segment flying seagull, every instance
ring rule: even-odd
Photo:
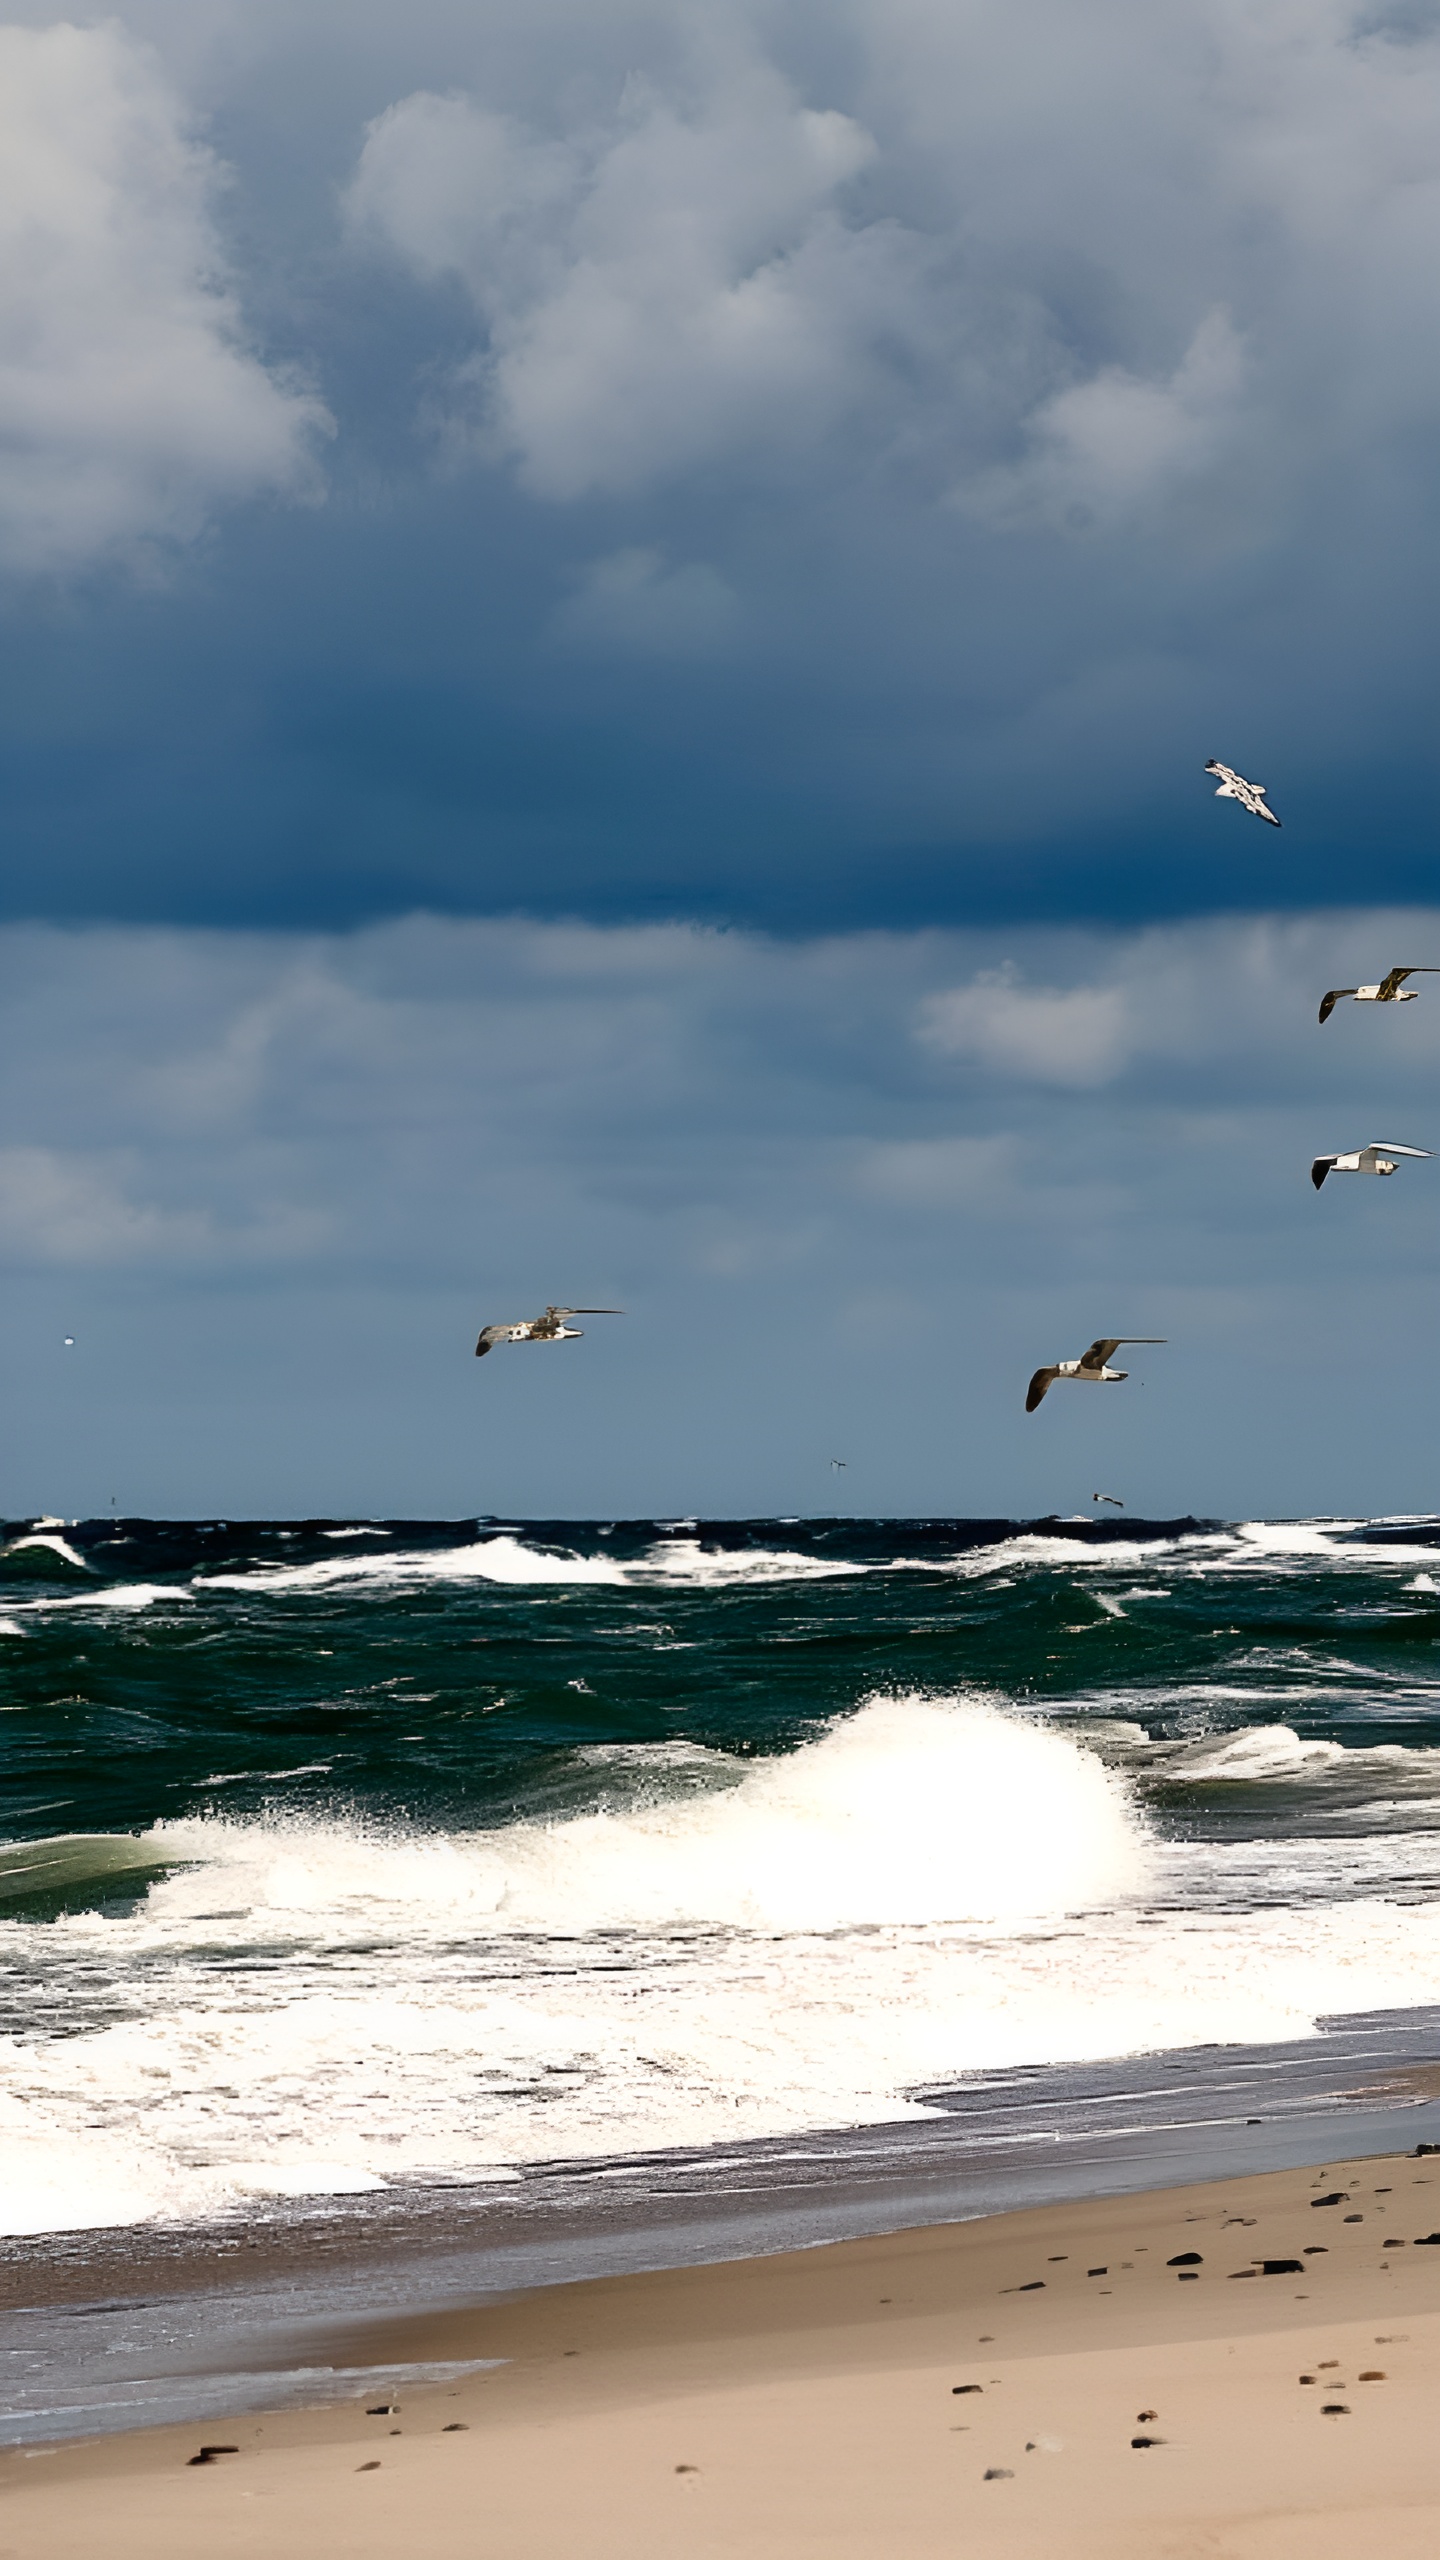
[[[1440,974],[1440,970],[1433,967],[1398,967],[1390,970],[1382,981],[1374,984],[1332,989],[1325,994],[1320,1007],[1318,1020],[1322,1024],[1327,1020],[1340,997],[1350,997],[1357,1001],[1371,1001],[1383,1003],[1417,1000],[1419,991],[1403,987],[1403,980],[1414,974]]]
[[[1125,1508],[1124,1502],[1119,1498],[1098,1492],[1092,1495],[1092,1502],[1097,1504],[1104,1503],[1119,1508]]]
[[[1429,1157],[1434,1151],[1417,1149],[1392,1142],[1374,1142],[1354,1152],[1318,1157],[1312,1163],[1311,1178],[1317,1192],[1332,1171],[1348,1171],[1385,1176],[1393,1175],[1397,1168],[1396,1159]]]
[[[1218,760],[1210,759],[1203,768],[1209,773],[1221,776],[1215,795],[1235,798],[1246,810],[1278,827],[1281,822],[1267,804],[1265,796],[1267,786],[1249,781]]]
[[[608,1309],[561,1307],[550,1305],[539,1318],[517,1323],[487,1325],[481,1332],[476,1345],[475,1357],[485,1357],[499,1342],[557,1341],[563,1339],[581,1338],[584,1329],[568,1325],[564,1319],[577,1314],[619,1314],[625,1311]]]
[[[1060,1379],[1119,1382],[1129,1373],[1112,1371],[1106,1364],[1113,1351],[1122,1344],[1163,1342],[1165,1338],[1145,1337],[1104,1337],[1096,1340],[1078,1360],[1063,1362],[1038,1369],[1031,1379],[1026,1398],[1026,1412],[1033,1412],[1037,1409],[1052,1383]]]
[[[833,1470],[842,1470],[848,1468],[848,1462],[835,1460],[832,1459],[829,1463]]]

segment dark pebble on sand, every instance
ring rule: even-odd
[[[1364,2218],[1362,2214],[1354,2213],[1342,2217],[1346,2223],[1362,2223]]]
[[[1385,2249],[1397,2248],[1405,2245],[1404,2239],[1396,2238],[1387,2238],[1382,2245]]]
[[[1311,2200],[1311,2209],[1330,2207],[1350,2201],[1345,2191],[1336,2191]]]
[[[357,2467],[357,2471],[364,2472],[378,2470],[382,2465],[378,2459],[373,2459]]]
[[[1009,2479],[1014,2477],[1013,2471],[1000,2467],[992,2467],[986,2469],[983,2475],[984,2480]]]
[[[1414,2245],[1421,2246],[1435,2246],[1440,2247],[1440,2231],[1437,2231],[1416,2240]]]
[[[240,2449],[236,2445],[208,2445],[201,2448],[195,2456],[189,2458],[187,2468],[208,2464],[220,2456],[237,2454]]]
[[[680,2463],[675,2466],[676,2475],[697,2473],[700,2467],[692,2463]]]
[[[1147,2435],[1138,2435],[1131,2438],[1131,2449],[1150,2449],[1161,2444],[1163,2440]]]
[[[468,2422],[448,2422],[441,2432],[468,2432]]]
[[[1266,2276],[1304,2272],[1303,2261],[1297,2258],[1267,2259],[1260,2262],[1258,2271]]]
[[[1105,2275],[1109,2272],[1108,2267],[1095,2267],[1087,2270],[1087,2275],[1092,2278]]]
[[[1385,2372],[1378,2369],[1370,2369],[1360,2372],[1358,2378],[1362,2383],[1381,2382],[1387,2379]]]
[[[1347,2404],[1334,2403],[1323,2404],[1322,2413],[1327,2416],[1351,2414]]]
[[[983,2388],[977,2382],[965,2385],[952,2387],[952,2396],[962,2396],[982,2392]]]
[[[1200,2252],[1190,2251],[1173,2256],[1167,2261],[1167,2265],[1172,2268],[1197,2267],[1204,2263]]]

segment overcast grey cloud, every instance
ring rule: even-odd
[[[1311,1155],[1380,1138],[1439,1147],[1440,1000],[1314,1022],[1325,986],[1440,947],[1440,913],[1360,913],[1105,933],[870,935],[786,942],[688,927],[621,929],[415,918],[342,939],[15,929],[0,936],[0,1258],[5,1270],[6,1501],[73,1511],[389,1511],[553,1514],[810,1511],[834,1503],[831,1457],[847,1459],[846,1508],[1026,1512],[1085,1507],[1097,1481],[1147,1512],[1420,1507],[1434,1462],[1423,1399],[1375,1393],[1377,1346],[1392,1380],[1430,1360],[1440,1163],[1312,1190]],[[1124,1390],[1021,1410],[1029,1370],[1107,1330],[1165,1334]],[[575,1346],[472,1360],[478,1323],[533,1313],[552,1296],[624,1307]]]

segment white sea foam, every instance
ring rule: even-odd
[[[55,1555],[70,1568],[89,1573],[95,1570],[81,1554],[62,1537],[51,1534],[28,1533],[12,1540],[0,1550],[0,1557],[15,1557],[29,1550],[47,1551]]]
[[[788,1756],[743,1764],[710,1756],[718,1783],[704,1793],[661,1794],[649,1805],[511,1825],[458,1840],[388,1839],[334,1825],[159,1824],[154,1835],[171,1859],[194,1855],[204,1864],[172,1877],[151,1902],[159,1917],[213,1904],[217,1882],[252,1910],[344,1909],[349,1901],[423,1904],[500,1929],[554,1933],[723,1927],[790,1932],[969,1919],[995,1924],[1043,1918],[1136,1891],[1147,1874],[1148,1842],[1120,1782],[1097,1757],[1061,1734],[979,1703],[942,1704],[913,1697],[879,1699]]]
[[[977,1549],[865,1562],[788,1550],[706,1546],[699,1537],[677,1534],[695,1524],[677,1522],[641,1556],[625,1559],[536,1546],[517,1531],[498,1532],[458,1547],[341,1553],[305,1564],[268,1563],[192,1577],[194,1589],[278,1595],[341,1589],[380,1596],[414,1585],[487,1582],[505,1586],[590,1585],[620,1588],[706,1588],[893,1574],[944,1574],[970,1579],[1012,1578],[1025,1570],[1100,1573],[1162,1567],[1173,1576],[1274,1571],[1291,1561],[1299,1570],[1316,1563],[1375,1572],[1434,1560],[1435,1549],[1423,1545],[1377,1546],[1346,1540],[1359,1522],[1245,1523],[1236,1528],[1092,1542],[1047,1531],[1026,1531]],[[383,1530],[325,1531],[327,1538],[385,1537]]]
[[[358,2193],[398,2176],[486,2177],[523,2163],[899,2117],[916,2110],[905,2092],[968,2070],[1306,2034],[1319,2014],[1433,2000],[1440,1992],[1440,1908],[1386,1897],[1403,1864],[1391,1839],[1166,1845],[1148,1830],[1123,1779],[1061,1730],[978,1701],[880,1697],[784,1759],[755,1763],[673,1746],[625,1754],[632,1792],[610,1809],[441,1837],[340,1821],[198,1820],[159,1826],[126,1852],[172,1865],[133,1910],[0,1925],[0,1945],[20,1975],[42,1955],[53,1997],[74,1977],[72,2031],[50,2042],[10,2040],[0,2124],[0,2219],[16,2231],[211,2212],[263,2195]],[[1273,1783],[1292,1771],[1332,1770],[1286,1728],[1191,1748],[1189,1768]],[[1376,1779],[1422,1757],[1388,1746],[1365,1755]],[[1412,1854],[1433,1885],[1440,1835],[1422,1834]],[[113,2015],[84,2026],[104,1981],[118,1986]],[[106,1859],[114,1843],[56,1845]]]
[[[346,1555],[293,1566],[262,1566],[242,1571],[194,1575],[194,1588],[269,1593],[371,1585],[387,1593],[408,1584],[455,1582],[620,1584],[626,1576],[609,1557],[584,1557],[540,1550],[507,1535],[459,1547]]]
[[[643,1557],[624,1564],[609,1556],[586,1556],[537,1548],[516,1537],[502,1534],[461,1547],[340,1556],[297,1566],[263,1566],[241,1572],[194,1575],[194,1588],[272,1593],[367,1585],[389,1592],[408,1584],[486,1581],[507,1585],[714,1586],[732,1583],[825,1579],[865,1572],[864,1566],[779,1551],[703,1549],[698,1540],[663,1540]]]
[[[162,1603],[189,1604],[192,1596],[185,1586],[170,1584],[116,1583],[89,1590],[10,1604],[19,1614],[46,1615],[83,1610],[96,1610],[121,1612],[140,1611]]]

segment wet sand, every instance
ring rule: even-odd
[[[1440,2550],[1440,2159],[1391,2157],[1062,2205],[724,2264],[550,2287],[480,2307],[350,2324],[334,2340],[335,2362],[359,2366],[497,2360],[492,2367],[380,2406],[379,2397],[0,2455],[0,2560],[250,2560],[388,2560],[411,2550],[433,2560],[688,2560],[691,2554],[851,2560],[1201,2560],[1339,2560],[1377,2542],[1395,2560]],[[202,2445],[236,2447],[196,2463]]]

